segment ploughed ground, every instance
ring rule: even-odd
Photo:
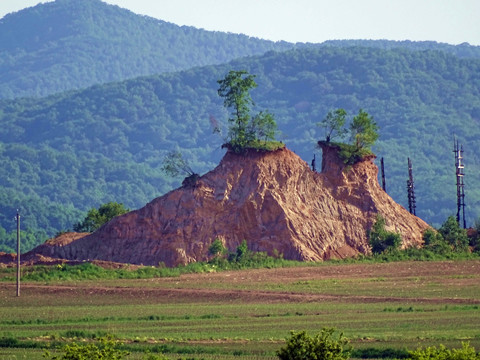
[[[411,284],[413,279],[421,285],[434,282],[448,287],[452,286],[462,288],[471,287],[478,290],[480,282],[480,260],[462,261],[402,262],[374,264],[323,264],[319,266],[217,272],[201,274],[189,274],[178,277],[134,280],[116,280],[82,281],[74,283],[60,282],[53,284],[44,284],[36,282],[22,283],[22,293],[24,297],[35,296],[42,302],[47,302],[53,299],[82,298],[88,296],[90,301],[102,303],[104,299],[117,299],[119,303],[204,303],[236,302],[247,303],[311,302],[334,301],[356,303],[389,302],[403,302],[441,304],[480,304],[480,298],[474,289],[472,297],[467,298],[440,294],[433,296],[415,296],[415,289],[407,290],[403,296],[369,295],[354,288],[357,278],[359,283],[369,279],[373,280],[377,279],[385,284],[396,284],[400,287]],[[352,291],[329,292],[328,286],[325,291],[317,292],[300,289],[293,291],[284,289],[283,285],[327,279],[342,281],[349,279],[352,283]],[[14,295],[15,283],[0,282],[0,303],[9,302]],[[262,284],[268,284],[267,290]]]

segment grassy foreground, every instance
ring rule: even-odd
[[[32,281],[22,283],[21,296],[15,297],[15,284],[11,281],[0,281],[0,359],[42,359],[43,348],[53,347],[68,341],[91,341],[112,333],[132,353],[127,359],[142,359],[144,350],[148,349],[153,353],[165,353],[169,358],[222,359],[274,359],[276,350],[283,345],[291,330],[315,333],[326,327],[334,327],[344,332],[351,341],[357,357],[386,358],[388,353],[393,353],[392,357],[400,357],[407,349],[442,344],[451,347],[460,347],[462,341],[467,341],[479,351],[480,343],[480,260],[453,261],[329,264],[273,269],[259,269],[199,274],[187,274],[176,277],[140,279],[66,280]],[[8,275],[6,270],[0,270],[0,277]]]

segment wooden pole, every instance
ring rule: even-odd
[[[384,159],[382,156],[381,161],[381,166],[382,182],[382,186],[384,191],[386,192],[386,182],[385,178],[384,163]]]
[[[17,266],[16,287],[16,296],[19,297],[20,295],[20,215],[18,209],[17,211],[16,219],[17,221]]]

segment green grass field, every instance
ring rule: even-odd
[[[333,327],[345,333],[355,350],[360,351],[371,348],[382,350],[386,349],[413,350],[418,347],[442,344],[452,347],[460,347],[463,340],[480,350],[480,259],[463,261],[378,263],[374,264],[326,264],[288,268],[234,271],[204,274],[191,274],[168,278],[72,281],[23,282],[19,299],[15,295],[15,284],[11,281],[0,282],[0,336],[2,340],[0,359],[42,359],[43,350],[39,347],[50,347],[65,341],[91,341],[109,333],[124,342],[131,354],[127,359],[142,359],[143,351],[164,352],[169,358],[222,359],[272,359],[292,330],[306,330],[313,334],[325,327]],[[7,270],[0,270],[0,278],[9,274]]]

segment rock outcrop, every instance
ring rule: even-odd
[[[115,218],[91,235],[83,236],[68,243],[51,240],[33,250],[32,254],[76,260],[90,260],[94,259],[135,264],[156,265],[162,262],[170,266],[208,259],[208,248],[215,238],[220,238],[226,247],[233,251],[245,238],[250,249],[256,251],[265,251],[270,254],[280,253],[287,259],[317,261],[332,258],[343,258],[369,252],[366,233],[380,213],[386,220],[387,229],[401,233],[404,247],[419,245],[422,241],[422,233],[428,226],[424,221],[412,215],[385,193],[378,184],[378,169],[371,159],[366,159],[346,169],[338,156],[335,147],[323,146],[322,173],[313,172],[306,163],[290,150],[283,149],[272,152],[251,152],[241,155],[229,151],[216,168],[198,179],[194,186],[184,186],[155,199],[144,207]]]

